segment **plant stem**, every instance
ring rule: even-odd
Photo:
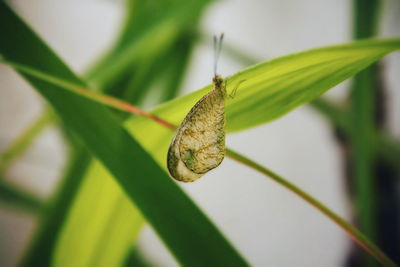
[[[41,209],[43,205],[43,201],[36,196],[31,193],[25,190],[18,188],[11,184],[1,179],[0,184],[0,205],[3,206],[3,205],[8,206],[22,210],[31,213],[35,213]]]
[[[53,118],[53,113],[49,110],[45,110],[18,138],[1,154],[0,159],[0,174],[3,174],[10,165],[21,155],[28,149],[30,145],[41,132],[45,129],[48,124]],[[1,178],[4,175],[0,175]]]
[[[377,65],[375,64],[370,67],[357,74],[353,79],[350,100],[351,104],[350,113],[350,138],[351,154],[350,163],[352,172],[350,177],[354,188],[355,206],[356,220],[363,232],[372,240],[377,240],[377,202],[376,175],[375,177],[377,143],[376,141],[377,131],[375,119],[376,115],[378,102],[376,98],[378,92],[377,83]],[[353,33],[354,39],[358,39],[369,38],[375,35],[377,25],[378,5],[378,0],[353,0]],[[362,257],[363,264],[370,266],[376,265],[370,259]]]
[[[384,266],[398,266],[389,258],[373,243],[362,233],[357,229],[334,212],[310,195],[303,191],[299,188],[272,171],[266,168],[238,153],[232,150],[227,148],[226,152],[229,157],[251,168],[256,170],[265,175],[269,177],[276,182],[289,190],[310,204],[321,212],[325,215],[346,232],[348,236]]]
[[[357,244],[385,266],[398,266],[389,258],[375,245],[364,235],[338,215],[325,206],[317,200],[303,191],[280,176],[256,163],[242,155],[227,148],[226,151],[226,156],[230,157],[235,160],[268,176],[278,183],[299,196],[316,208],[344,230]],[[38,78],[57,85],[58,86],[92,100],[120,110],[148,118],[161,125],[172,130],[176,130],[177,126],[153,114],[147,112],[125,101],[106,95],[80,87],[74,84],[20,65],[8,62],[6,63],[21,71],[23,71]]]

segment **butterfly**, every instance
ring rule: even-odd
[[[167,166],[170,174],[174,179],[184,182],[192,182],[196,180],[212,169],[220,165],[224,158],[225,154],[225,100],[228,95],[226,88],[226,81],[221,76],[216,74],[216,63],[220,52],[223,35],[222,33],[219,38],[214,37],[215,64],[214,65],[213,90],[201,98],[190,110],[178,128],[175,135],[172,140],[167,155]],[[235,93],[237,88],[234,88],[233,93]]]

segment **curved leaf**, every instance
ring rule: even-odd
[[[235,132],[262,124],[280,117],[297,107],[313,100],[334,86],[347,79],[390,52],[400,49],[400,38],[391,40],[367,40],[348,44],[315,49],[282,57],[258,64],[233,75],[227,78],[228,92],[243,80],[237,91],[235,98],[227,101],[226,107],[227,123],[227,132]],[[173,133],[157,124],[142,117],[135,116],[126,121],[125,125],[130,131],[153,156],[161,166],[165,168],[167,150]],[[178,125],[193,105],[212,88],[210,84],[202,89],[187,95],[177,98],[158,107],[152,113],[174,124]]]

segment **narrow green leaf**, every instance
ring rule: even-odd
[[[138,210],[133,205],[121,190],[119,186],[112,177],[103,167],[99,162],[94,162],[90,167],[81,186],[68,215],[68,219],[58,241],[53,263],[56,266],[121,266],[125,258],[125,255],[130,251],[132,242],[138,234],[144,221]]]
[[[227,132],[233,132],[242,130],[262,124],[282,116],[297,107],[313,100],[329,89],[353,75],[390,52],[400,49],[400,39],[392,40],[371,40],[361,41],[350,44],[315,49],[275,59],[253,66],[238,73],[228,77],[228,91],[235,87],[239,82],[245,80],[240,85],[233,100],[227,100],[226,106],[227,124]],[[157,124],[142,117],[134,117],[124,123],[126,127],[157,160],[160,165],[165,168],[167,150],[173,133]],[[179,124],[192,106],[204,95],[211,90],[211,84],[202,89],[188,95],[180,97],[161,105],[152,112],[158,116],[174,124]]]
[[[127,37],[130,39],[134,38],[136,42],[129,42],[121,39],[112,50],[109,57],[105,58],[89,75],[89,82],[92,82],[92,78],[96,78],[94,82],[103,87],[111,84],[122,75],[132,70],[132,63],[139,64],[145,63],[147,59],[167,52],[177,37],[198,22],[200,16],[207,5],[209,4],[210,0],[203,1],[173,1],[160,8],[159,12],[154,11],[154,5],[152,8],[154,13],[145,18],[135,25],[128,25],[125,27],[134,27],[137,31],[130,36],[122,35],[121,38]],[[156,14],[153,19],[153,14]],[[132,23],[138,19],[130,22]]]
[[[12,185],[4,180],[0,180],[0,206],[4,206],[13,208],[21,210],[26,212],[33,213],[33,214],[39,211],[43,206],[43,201],[33,194],[17,187]]]
[[[374,65],[364,70],[354,77],[352,84],[350,102],[351,102],[350,115],[350,119],[351,133],[350,137],[352,168],[355,198],[355,211],[361,229],[365,232],[367,236],[373,240],[377,240],[377,193],[374,181],[376,177],[374,176],[376,144],[376,140],[377,130],[375,121],[378,101],[376,99],[379,90],[378,86],[378,66]],[[367,38],[371,38],[376,31],[378,19],[379,1],[375,0],[363,1],[357,0],[353,0],[353,27],[354,25],[353,34],[355,39]],[[374,263],[368,262],[369,267]]]
[[[147,261],[143,256],[141,252],[137,246],[135,247],[134,247],[125,260],[124,265],[122,266],[129,267],[150,267],[153,266],[149,263]]]
[[[53,114],[48,110],[45,110],[40,116],[19,136],[3,151],[1,152],[0,157],[0,179],[8,167],[20,156],[25,152],[36,137],[40,134],[53,118]]]
[[[310,103],[310,106],[321,115],[325,117],[331,125],[333,127],[338,129],[347,136],[350,136],[351,132],[351,124],[349,120],[348,112],[345,111],[345,107],[334,103],[323,98],[318,98]],[[397,159],[400,158],[400,144],[385,132],[380,132],[377,138],[377,149],[380,157],[394,169],[400,171],[400,166]],[[242,65],[245,66],[256,64],[259,60],[247,53],[246,53],[234,46],[230,46],[228,44],[224,46],[224,52],[231,58],[235,60]],[[205,42],[205,37],[202,35],[202,41]]]
[[[88,164],[88,160],[89,156],[87,151],[77,146],[75,146],[70,156],[70,161],[61,183],[55,193],[56,193],[44,207],[42,216],[40,217],[38,229],[37,228],[22,261],[21,266],[49,266],[54,249],[54,245],[59,235],[60,231],[67,216],[68,211],[79,187]]]
[[[171,62],[171,64],[162,66],[167,69],[167,79],[165,88],[162,92],[162,102],[170,100],[177,96],[186,73],[193,48],[196,40],[196,36],[188,33],[184,35],[177,41],[175,53],[172,55],[172,59],[167,63]]]
[[[350,177],[347,177],[352,184],[352,191],[354,195],[354,209],[357,223],[359,227],[366,235],[370,239],[376,242],[379,238],[378,224],[379,202],[379,190],[375,182],[378,178],[376,168],[377,164],[376,149],[377,144],[376,139],[378,132],[376,121],[376,117],[380,97],[383,93],[378,86],[378,80],[379,66],[375,64],[357,74],[352,80],[349,117],[350,123],[350,132],[349,139],[350,157],[345,159],[351,167]],[[354,39],[370,38],[374,36],[378,25],[378,18],[380,1],[376,0],[353,0],[353,35]],[[372,258],[366,255],[350,255],[352,261],[365,266],[372,267],[377,265]],[[386,204],[385,209],[389,208]],[[386,242],[381,242],[382,245]]]
[[[235,131],[258,125],[277,118],[285,114],[298,106],[309,102],[324,93],[329,89],[353,75],[392,51],[400,49],[400,39],[395,40],[379,41],[371,40],[345,45],[316,49],[275,59],[252,67],[232,76],[227,83],[235,85],[240,81],[245,80],[238,90],[237,97],[227,105],[228,120],[232,121],[228,127],[229,131]]]
[[[109,110],[104,106],[36,78],[30,75],[22,74],[53,106],[66,125],[80,137],[91,151],[113,175],[136,205],[147,220],[154,228],[175,256],[183,265],[198,266],[214,265],[227,266],[246,266],[246,263],[207,218],[183,192],[154,161],[121,125]],[[7,59],[23,65],[34,66],[41,66],[41,71],[48,72],[44,69],[45,62],[41,61],[42,57],[36,57],[34,61],[31,60],[31,50],[18,50],[13,48],[20,45],[20,40],[30,40],[29,44],[37,50],[33,51],[40,55],[51,55],[53,61],[61,62],[39,38],[2,2],[1,1],[0,34],[5,36],[4,41],[0,42],[0,53]],[[56,77],[57,73],[49,72]]]
[[[379,41],[373,40],[356,42],[356,43],[316,49],[271,60],[251,67],[228,77],[228,91],[235,87],[240,81],[244,81],[240,85],[235,98],[227,103],[228,131],[232,132],[259,125],[282,116],[296,107],[312,100],[337,84],[348,78],[385,55],[400,48],[400,39]],[[155,110],[155,113],[174,123],[179,123],[190,107],[197,101],[199,96],[204,95],[212,86],[207,86],[201,90],[181,98],[172,101]]]

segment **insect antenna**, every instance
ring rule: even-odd
[[[213,38],[214,52],[214,76],[218,75],[217,74],[217,67],[218,61],[221,51],[222,43],[224,35],[224,33],[221,33],[219,37],[219,39],[215,34]]]

